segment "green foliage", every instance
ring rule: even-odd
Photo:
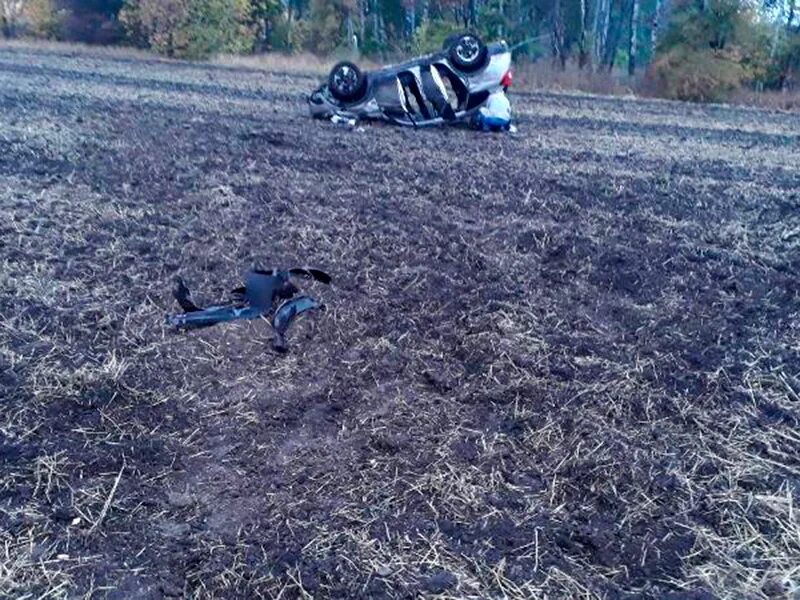
[[[187,44],[183,55],[188,58],[202,58],[218,53],[244,53],[252,48],[253,40],[248,26],[250,6],[248,0],[193,0],[190,5],[187,26]]]
[[[513,28],[511,21],[502,10],[503,4],[503,0],[492,0],[480,8],[478,15],[478,28],[477,32],[487,39],[499,37],[506,37]]]
[[[249,10],[251,16],[254,20],[259,19],[265,19],[267,20],[279,17],[283,12],[283,6],[280,0],[251,0]]]
[[[180,49],[186,46],[186,23],[188,19],[189,0],[127,0],[120,14],[120,21],[126,29],[129,39],[133,40],[139,45],[148,47],[162,54],[169,56],[180,55]]]
[[[250,15],[250,6],[248,0],[127,0],[120,14],[120,20],[126,28],[130,37],[167,56],[195,59],[223,52],[243,52],[252,48],[253,38],[248,26]]]
[[[444,42],[449,36],[463,31],[463,27],[448,21],[438,20],[434,20],[421,24],[415,31],[412,40],[411,49],[414,54],[424,54],[437,51],[441,48]]]
[[[777,46],[775,52],[765,71],[764,80],[765,86],[774,89],[782,89],[792,84],[800,84],[800,30],[786,31]]]
[[[249,10],[250,22],[254,36],[254,48],[259,51],[269,49],[273,47],[273,35],[276,23],[281,20],[283,12],[283,7],[280,0],[251,0]]]
[[[627,66],[629,59],[629,54],[627,50],[622,48],[618,48],[615,54],[614,59],[614,66],[621,69],[625,68]]]
[[[742,48],[755,42],[758,34],[758,28],[755,16],[746,0],[704,0],[700,2],[693,0],[683,0],[675,5],[666,32],[659,45],[658,51],[667,51],[676,47],[683,47],[698,50],[724,50],[729,47]]]
[[[681,100],[705,102],[721,101],[738,88],[749,78],[749,72],[736,55],[717,50],[711,51],[699,50],[681,46],[659,56],[651,66],[650,76],[655,84],[655,89],[659,96]]]
[[[698,101],[721,101],[742,85],[759,77],[764,66],[762,28],[744,0],[706,0],[699,2],[684,0],[675,6],[667,30],[660,43],[649,73],[657,94],[670,98]]]
[[[59,38],[61,21],[60,16],[52,0],[29,0],[25,6],[25,19],[27,27],[27,33],[36,37],[50,39]]]
[[[290,19],[288,15],[281,15],[272,21],[272,25],[269,35],[269,47],[274,50],[286,52],[293,52],[302,49],[307,45],[310,32],[308,22],[305,20]]]
[[[310,21],[308,37],[308,45],[312,51],[323,54],[332,53],[342,42],[341,34],[343,13],[340,1],[322,0],[312,0],[310,8]]]

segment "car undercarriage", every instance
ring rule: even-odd
[[[364,73],[354,63],[342,62],[334,66],[326,83],[313,92],[308,99],[311,115],[318,118],[344,117],[350,119],[379,119],[406,126],[427,126],[466,121],[485,104],[492,94],[506,89],[511,81],[511,53],[504,41],[485,45],[473,34],[462,34],[447,42],[441,51],[400,64],[384,67],[376,71]]]

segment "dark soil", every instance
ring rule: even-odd
[[[800,435],[800,116],[752,110],[540,93],[513,96],[520,133],[500,136],[454,129],[412,131],[374,124],[352,131],[306,118],[303,96],[315,78],[209,66],[108,58],[93,53],[0,48],[0,587],[2,597],[192,598],[534,598],[787,598],[800,580]],[[317,265],[335,277],[331,289],[310,284],[304,289],[329,307],[292,328],[288,356],[273,354],[268,324],[254,321],[179,335],[164,327],[173,276],[181,274],[204,302],[236,286],[248,266]]]

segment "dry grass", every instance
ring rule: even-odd
[[[322,77],[326,76],[333,65],[340,60],[355,60],[367,70],[379,66],[373,61],[357,57],[344,55],[336,57],[323,58],[310,53],[288,54],[276,52],[271,52],[252,56],[234,55],[221,55],[214,58],[212,63],[228,66],[253,68],[275,73],[289,73],[299,75],[310,75]]]
[[[741,90],[735,93],[731,100],[733,104],[756,107],[773,110],[800,112],[800,90],[773,91],[759,92]]]
[[[274,72],[286,72],[301,75],[325,76],[336,61],[335,59],[325,59],[310,53],[288,54],[274,52],[252,56],[234,55],[221,55],[214,58],[213,63],[227,66],[253,68]]]
[[[182,62],[157,55],[149,51],[125,46],[103,46],[72,42],[65,42],[37,39],[13,39],[1,38],[0,43],[0,48],[6,48],[31,52],[42,51],[71,54],[76,57],[96,56],[110,58],[144,60],[155,60],[167,62]]]
[[[626,76],[617,73],[595,72],[589,67],[580,70],[576,64],[568,63],[564,70],[548,61],[543,60],[533,63],[524,63],[515,67],[514,72],[515,81],[514,85],[515,89],[544,91],[581,92],[604,95],[633,96],[637,87],[636,83]]]

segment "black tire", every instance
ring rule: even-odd
[[[358,66],[351,62],[347,61],[343,61],[336,64],[331,70],[328,80],[328,88],[333,97],[342,102],[353,102],[362,98],[366,92],[367,80],[365,75]]]
[[[478,36],[469,33],[465,33],[457,36],[455,40],[451,41],[448,49],[447,49],[450,62],[459,70],[467,73],[477,71],[485,66],[488,58],[488,51],[486,46]]]

